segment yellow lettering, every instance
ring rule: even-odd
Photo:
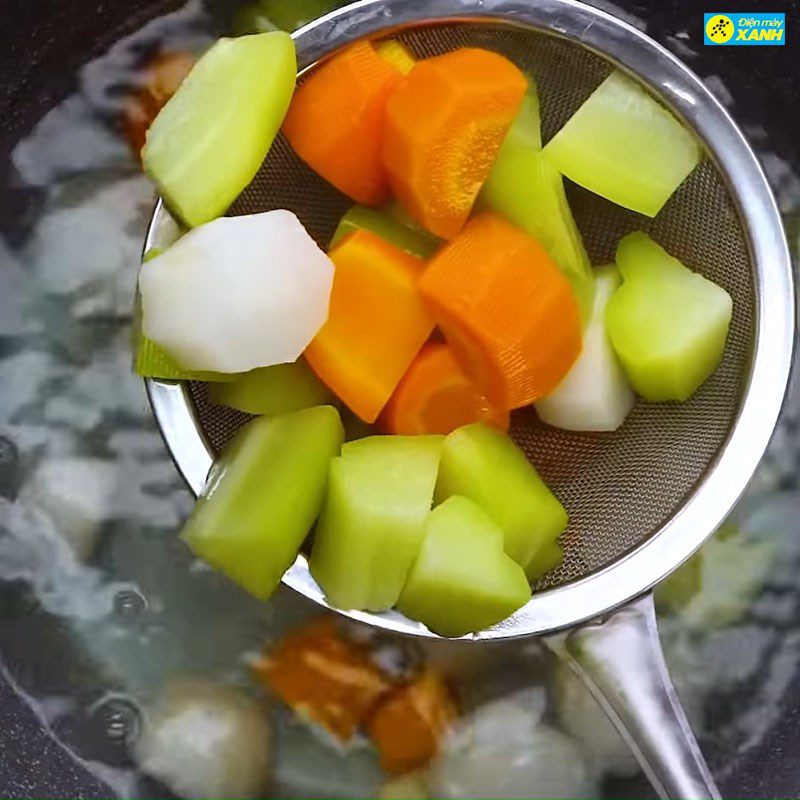
[[[737,41],[746,41],[748,37],[747,38],[748,30],[746,29],[737,29]]]

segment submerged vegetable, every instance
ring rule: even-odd
[[[333,276],[333,264],[310,237],[294,214],[283,209],[259,214],[218,219],[186,234],[167,250],[142,266],[139,277],[143,313],[142,332],[169,353],[181,368],[188,371],[245,372],[255,368],[296,361],[327,319]]]
[[[383,154],[394,194],[408,212],[430,232],[447,239],[454,237],[466,223],[474,202],[523,99],[527,86],[526,79],[516,66],[502,56],[486,50],[465,48],[418,62],[390,98],[387,106],[386,127]]]
[[[343,438],[343,431],[338,412],[330,406],[320,406],[280,417],[256,419],[244,427],[212,467],[207,483],[181,535],[192,551],[259,599],[266,599],[276,590],[283,574],[292,564],[322,505],[330,461],[339,451]]]
[[[544,548],[554,542],[566,528],[568,517],[562,505],[542,481],[533,466],[508,436],[477,422],[457,430],[445,438],[435,495],[437,503],[456,495],[470,498],[490,516],[503,532],[505,552],[526,570],[535,569],[540,551],[545,558]]]
[[[121,125],[123,134],[130,145],[134,155],[138,159],[146,140],[146,133],[161,109],[179,87],[194,65],[195,57],[192,53],[179,51],[159,53],[146,63],[142,73],[139,88],[124,100],[122,108]]]
[[[605,319],[607,305],[622,281],[614,266],[598,270],[592,315],[584,332],[582,352],[568,374],[552,393],[535,404],[538,415],[545,423],[568,430],[585,431],[614,431],[621,425],[634,406],[635,396],[608,338]]]
[[[364,230],[374,234],[380,238],[412,256],[425,260],[433,254],[441,242],[435,237],[420,229],[411,227],[396,220],[384,211],[357,205],[348,210],[337,227],[330,244],[331,249],[339,244],[344,237],[358,230]]]
[[[300,359],[294,363],[277,365],[254,370],[237,377],[231,382],[215,384],[209,387],[209,400],[213,403],[230,407],[251,414],[269,416],[275,416],[327,403],[331,400],[331,394],[315,375],[304,360]]]
[[[291,632],[254,665],[255,675],[264,686],[299,714],[322,726],[343,741],[349,740],[370,716],[379,700],[391,688],[388,679],[373,662],[365,648],[345,637],[329,617],[317,619]]]
[[[503,533],[485,512],[465,497],[451,497],[431,511],[425,522],[424,538],[399,600],[398,608],[409,617],[425,624],[430,630],[443,636],[456,637],[488,628],[511,615],[531,598],[531,589],[523,571],[503,550]]]
[[[380,57],[371,43],[362,41],[354,44],[319,67],[298,88],[286,118],[283,129],[296,153],[316,172],[345,194],[365,205],[381,205],[389,199],[389,186],[381,155],[384,136],[386,104],[389,97],[402,78],[402,74],[385,59]]]
[[[481,194],[482,205],[495,211],[537,239],[570,282],[581,309],[582,320],[587,321],[591,313],[594,287],[594,278],[586,251],[566,197],[562,177],[541,151],[541,139],[538,96],[532,83],[531,88],[515,121],[498,154]]]
[[[458,712],[452,693],[443,678],[438,673],[426,668],[422,673],[409,683],[400,687],[381,700],[368,724],[368,732],[378,749],[382,769],[392,774],[403,774],[423,767],[437,755],[441,740],[456,718]]]
[[[161,781],[180,797],[201,800],[225,797],[238,798],[256,798],[262,796],[269,781],[271,740],[269,724],[260,706],[246,695],[234,689],[197,678],[182,678],[171,681],[153,706],[144,717],[145,722],[142,734],[134,746],[133,752],[141,770]]]
[[[622,239],[617,250],[617,263],[625,282],[608,303],[606,318],[609,337],[635,390],[648,401],[687,400],[715,370],[723,356],[732,314],[732,299],[724,289],[687,268],[644,233],[636,231]]]
[[[376,436],[347,443],[342,449],[342,456],[332,461],[324,509],[317,526],[309,567],[312,574],[324,591],[330,604],[343,609],[387,610],[396,603],[422,540],[424,521],[431,507],[442,444],[442,436]]]
[[[493,212],[483,212],[471,220],[460,235],[436,254],[419,280],[420,290],[466,374],[496,407],[508,409],[521,407],[548,394],[564,377],[578,356],[581,348],[581,328],[577,302],[567,280],[537,241]]]
[[[485,798],[509,798],[550,800],[599,797],[596,774],[573,739],[541,721],[546,702],[542,688],[519,691],[481,706],[458,724],[447,738],[443,752],[429,771],[431,797],[457,800]]]
[[[635,82],[618,71],[614,71],[594,92],[547,145],[544,152],[558,170],[576,183],[624,207],[654,217],[673,193],[700,161],[701,151],[692,133]]]
[[[256,174],[280,127],[294,90],[297,69],[294,45],[289,35],[281,31],[231,39],[221,39],[202,56],[175,94],[163,108],[148,131],[142,157],[144,169],[155,182],[168,205],[189,226],[201,225],[223,214]]]
[[[433,330],[433,322],[417,290],[418,277],[424,266],[422,261],[403,252],[365,230],[360,230],[347,237],[329,253],[336,266],[328,320],[307,348],[306,357],[313,370],[351,410],[367,422],[374,422],[413,359]]]
[[[505,431],[509,428],[509,415],[507,411],[493,406],[464,374],[447,344],[432,342],[425,345],[415,358],[386,406],[382,419],[385,428],[389,433],[415,435],[422,434],[447,434],[462,426],[479,420]]]

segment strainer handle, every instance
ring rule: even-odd
[[[703,757],[668,675],[658,635],[652,592],[648,593],[599,622],[584,625],[561,637],[557,647],[552,639],[550,643],[582,681],[602,707],[628,744],[660,797],[689,800],[721,797]]]

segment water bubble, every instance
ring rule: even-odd
[[[115,611],[119,616],[126,617],[135,617],[146,611],[148,606],[146,598],[138,591],[132,588],[126,588],[118,591],[114,598],[114,607]]]

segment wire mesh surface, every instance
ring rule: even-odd
[[[733,297],[734,309],[730,336],[722,364],[691,400],[682,404],[638,404],[621,429],[612,434],[584,434],[561,431],[541,424],[532,410],[521,410],[513,416],[512,435],[568,510],[571,522],[561,541],[565,551],[564,563],[540,582],[537,588],[554,587],[589,574],[614,561],[653,534],[674,515],[724,443],[736,418],[754,340],[753,275],[743,230],[724,183],[710,161],[705,161],[687,180],[655,220],[627,211],[569,183],[566,191],[592,263],[596,266],[612,261],[618,240],[629,231],[643,229],[680,260],[724,287]],[[581,47],[546,35],[482,25],[453,25],[414,31],[403,38],[419,56],[431,56],[462,46],[477,46],[499,51],[536,78],[541,100],[543,136],[547,142],[612,69],[606,61]],[[293,210],[321,246],[326,247],[342,214],[353,203],[313,173],[295,156],[284,139],[279,137],[259,174],[230,210],[232,214],[254,213],[280,207]],[[203,384],[192,384],[191,390],[203,428],[215,448],[219,451],[249,416],[208,404]]]

